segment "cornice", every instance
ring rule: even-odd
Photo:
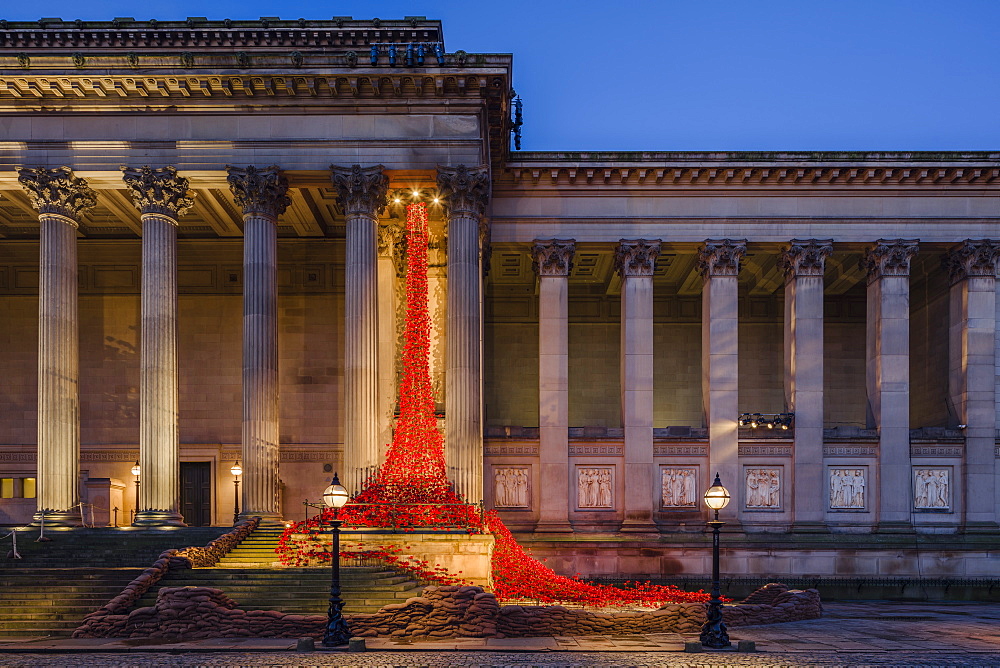
[[[702,157],[702,164],[651,164],[633,166],[525,166],[523,162],[508,163],[500,173],[496,184],[520,187],[584,186],[637,187],[686,187],[739,188],[744,187],[841,189],[845,187],[872,187],[983,186],[1000,183],[1000,154],[983,154],[976,156],[956,153],[951,155],[939,154],[937,164],[921,161],[891,165],[821,165],[787,166],[779,162],[755,165],[714,164],[709,154],[692,154],[692,162],[697,163],[697,155]],[[897,164],[907,159],[901,153]]]
[[[441,21],[417,16],[394,20],[355,20],[351,17],[335,17],[331,20],[281,20],[276,17],[262,17],[256,20],[236,20],[210,21],[200,17],[191,17],[182,21],[136,21],[130,18],[119,18],[103,21],[66,20],[49,18],[32,21],[0,21],[0,48],[35,49],[70,48],[133,48],[140,49],[156,47],[199,48],[238,46],[248,49],[281,46],[327,48],[364,49],[371,43],[392,42],[443,42]]]
[[[476,74],[445,72],[399,75],[360,71],[318,75],[304,72],[298,73],[238,75],[206,73],[177,74],[147,73],[140,76],[115,74],[109,75],[81,76],[78,72],[71,75],[0,74],[0,98],[21,98],[25,101],[58,100],[64,102],[89,98],[93,100],[130,98],[150,102],[166,98],[214,97],[223,98],[291,98],[330,97],[361,98],[435,98],[454,97],[487,98],[490,90],[507,90],[509,82],[504,71],[498,70]]]

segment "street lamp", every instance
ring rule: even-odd
[[[345,487],[340,484],[337,474],[335,472],[332,482],[325,490],[323,494],[323,500],[326,506],[333,509],[334,516],[330,523],[332,528],[331,562],[332,566],[332,575],[328,613],[328,619],[323,640],[323,646],[332,647],[347,644],[350,638],[350,634],[346,622],[341,613],[344,603],[340,596],[340,552],[339,529],[341,522],[337,516],[339,509],[343,507],[349,499],[349,495]]]
[[[133,524],[139,511],[139,506],[140,502],[139,497],[140,479],[141,467],[138,459],[131,469],[131,473],[135,476],[135,508],[133,514]]]
[[[230,470],[234,477],[234,525],[238,522],[240,510],[239,505],[239,477],[243,472],[238,460],[237,460]]]
[[[719,520],[719,511],[729,503],[730,497],[729,491],[723,486],[717,472],[713,485],[704,493],[704,499],[707,506],[714,511],[714,520],[707,522],[713,528],[713,576],[712,589],[706,621],[701,630],[700,638],[702,645],[712,648],[729,648],[731,644],[723,618],[721,607],[719,553],[720,529],[725,523]]]

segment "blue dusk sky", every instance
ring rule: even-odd
[[[1000,150],[1000,0],[804,0],[628,1],[500,0],[347,2],[249,0],[214,2],[169,0],[138,4],[133,0],[47,0],[41,3],[5,2],[0,18],[32,21],[43,16],[103,20],[119,16],[168,21],[202,15],[214,20],[267,17],[326,19],[340,15],[363,19],[422,15],[443,20],[447,51],[514,53],[514,86],[525,102],[524,150]]]

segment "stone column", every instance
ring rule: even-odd
[[[705,420],[709,435],[709,452],[710,472],[704,484],[710,484],[714,474],[719,473],[722,482],[730,491],[734,500],[720,512],[720,517],[729,523],[738,524],[740,490],[743,483],[739,476],[738,457],[738,277],[740,262],[746,251],[746,240],[706,240],[699,253],[698,266],[704,280],[702,320],[702,385]]]
[[[276,258],[276,221],[291,202],[287,194],[287,182],[276,165],[261,169],[249,165],[245,168],[228,167],[228,180],[237,204],[242,208],[244,223],[243,391],[242,448],[244,477],[242,488],[242,518],[261,516],[264,523],[277,523],[281,518],[278,484],[279,452],[279,406]]]
[[[333,183],[338,193],[338,203],[346,215],[344,370],[344,470],[343,483],[352,494],[359,492],[369,477],[375,473],[380,462],[378,381],[378,283],[376,237],[377,216],[385,208],[388,180],[381,165],[366,168],[356,165],[349,167],[331,166]]]
[[[379,224],[377,231],[377,292],[378,296],[377,339],[377,359],[378,415],[377,433],[378,461],[383,462],[387,448],[392,439],[392,430],[397,394],[396,355],[398,338],[396,317],[397,301],[397,267],[396,262],[397,246],[404,243],[403,230],[397,223]]]
[[[456,167],[438,167],[437,183],[440,197],[445,201],[448,231],[447,256],[448,285],[446,322],[445,445],[449,477],[457,490],[469,503],[481,503],[483,495],[482,316],[481,306],[482,278],[480,259],[480,226],[489,199],[490,182],[487,167],[470,168],[460,165]]]
[[[997,532],[995,509],[996,486],[994,473],[996,430],[995,391],[996,299],[996,279],[1000,257],[1000,242],[989,240],[967,240],[947,253],[944,263],[950,274],[949,393],[957,414],[958,423],[965,424],[965,459],[964,463],[965,527],[966,532]],[[952,480],[953,490],[958,488]]]
[[[652,278],[660,248],[660,240],[623,240],[616,249],[615,268],[622,279],[620,329],[621,345],[620,390],[625,459],[625,487],[623,532],[653,532],[657,530],[653,520],[653,293]]]
[[[44,520],[47,525],[78,526],[81,522],[79,503],[79,462],[80,440],[78,303],[77,230],[82,213],[96,205],[96,194],[67,167],[52,169],[18,169],[19,181],[39,215],[40,233],[38,397],[37,412],[37,510],[34,521]]]
[[[569,520],[568,393],[568,277],[575,248],[575,240],[536,240],[532,248],[533,267],[539,278],[539,429],[540,489],[545,491],[540,497],[539,518],[535,531],[540,532],[572,532]]]
[[[781,264],[785,272],[784,357],[784,381],[787,410],[794,413],[793,531],[826,531],[824,519],[826,509],[823,495],[816,490],[825,490],[823,452],[824,389],[824,280],[825,260],[832,252],[832,240],[792,240],[781,256]]]
[[[917,241],[897,239],[878,241],[868,249],[864,260],[867,270],[867,342],[866,349],[869,428],[877,428],[879,433],[879,496],[877,530],[884,532],[911,531],[910,512],[912,507],[910,469],[909,412],[909,279],[910,261],[917,251]]]
[[[174,167],[155,169],[146,166],[138,169],[123,168],[123,179],[141,215],[142,227],[142,268],[140,358],[140,462],[141,468],[140,505],[133,524],[149,526],[184,524],[180,511],[178,423],[177,309],[177,277],[176,244],[178,218],[194,205],[188,180],[178,176]]]

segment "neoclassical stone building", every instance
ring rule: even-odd
[[[317,498],[335,470],[354,489],[378,463],[393,428],[406,254],[402,205],[420,197],[431,210],[430,295],[434,323],[432,371],[453,482],[469,500],[497,508],[522,539],[559,569],[588,574],[705,573],[702,495],[717,471],[731,492],[729,571],[750,574],[901,574],[973,576],[997,571],[988,546],[997,533],[997,270],[1000,253],[1000,153],[555,153],[514,151],[512,56],[445,51],[440,22],[412,16],[403,20],[93,21],[0,22],[0,524],[51,523],[226,524],[236,512],[276,520],[303,516],[303,500]],[[243,469],[236,499],[231,467],[238,459]]]

